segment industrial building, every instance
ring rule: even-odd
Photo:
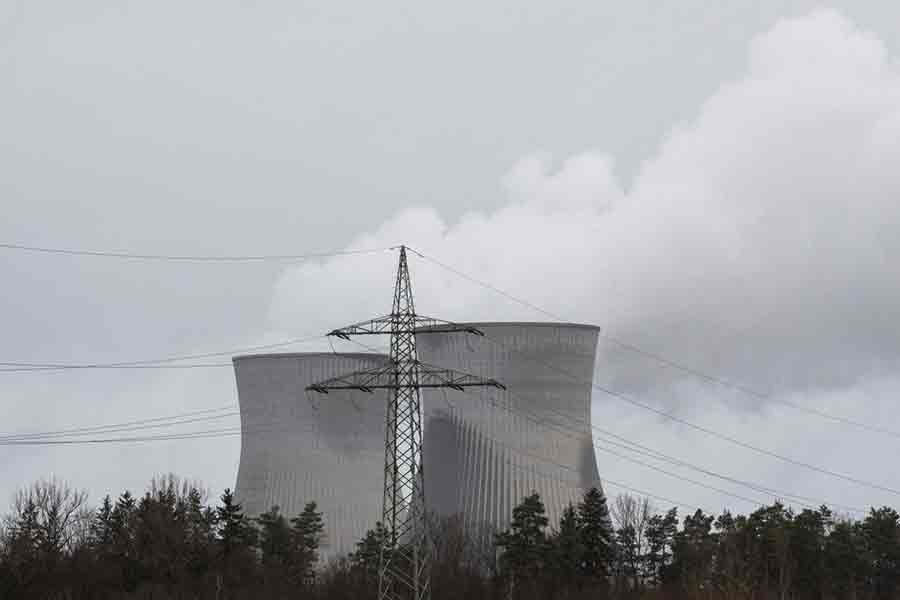
[[[305,387],[317,381],[351,371],[384,366],[389,358],[379,354],[300,353],[242,356],[233,360],[239,398],[242,430],[240,459],[235,494],[248,516],[256,517],[276,505],[287,519],[298,516],[308,501],[315,501],[323,515],[326,536],[319,550],[325,559],[352,552],[356,542],[381,518],[384,463],[385,410],[388,397],[386,392],[335,391],[327,395],[307,393]]]
[[[534,490],[542,496],[551,523],[557,522],[566,505],[577,502],[587,487],[599,485],[590,429],[591,392],[598,331],[595,326],[551,323],[470,323],[485,335],[440,332],[440,328],[420,331],[415,338],[420,361],[503,382],[507,390],[488,388],[462,391],[422,389],[426,499],[429,510],[444,516],[460,514],[467,525],[486,531],[507,527],[515,504]],[[312,383],[350,372],[383,366],[389,358],[376,354],[320,354],[245,355],[234,359],[242,423],[242,447],[236,494],[248,515],[257,515],[277,504],[288,517],[298,514],[306,502],[315,500],[324,514],[326,533],[321,552],[326,559],[351,552],[359,539],[381,518],[384,469],[385,410],[388,392],[333,391],[325,396],[304,391]]]
[[[586,489],[599,484],[590,425],[592,384],[598,332],[595,326],[551,323],[469,323],[482,332],[484,336],[464,335],[419,334],[416,341],[421,361],[501,381],[507,389],[482,388],[460,392],[423,390],[426,498],[430,509],[441,515],[460,514],[468,526],[487,531],[507,528],[512,516],[512,508],[533,491],[540,493],[551,525],[556,525],[565,507],[578,502]]]

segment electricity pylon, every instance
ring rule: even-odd
[[[422,415],[419,389],[424,388],[447,388],[462,390],[468,387],[489,386],[503,389],[503,385],[497,381],[421,363],[418,359],[416,348],[416,334],[462,332],[483,335],[477,328],[417,315],[415,311],[405,246],[400,246],[399,265],[397,273],[391,314],[332,331],[327,335],[349,340],[352,335],[390,334],[390,360],[386,366],[347,374],[310,385],[307,390],[323,393],[339,389],[352,389],[367,392],[382,389],[390,391],[386,415],[383,512],[382,522],[388,533],[379,558],[379,600],[426,600],[429,596],[429,574],[430,552],[427,533],[424,475],[422,468]]]

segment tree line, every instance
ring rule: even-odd
[[[890,507],[873,509],[862,519],[837,516],[825,506],[797,511],[778,502],[743,516],[726,511],[716,516],[699,510],[680,517],[676,508],[657,513],[648,500],[622,494],[609,503],[602,490],[594,488],[562,513],[559,523],[550,523],[539,494],[531,494],[515,507],[508,528],[498,532],[472,531],[458,518],[431,519],[432,597],[436,600],[638,599],[681,600],[892,600],[900,598],[900,515]],[[96,509],[88,508],[87,495],[56,481],[41,481],[17,493],[0,527],[0,599],[100,600],[133,599],[260,600],[290,598],[365,600],[377,597],[378,563],[389,533],[377,522],[357,544],[354,553],[322,562],[319,552],[324,530],[322,514],[313,500],[297,515],[283,515],[276,506],[261,515],[247,516],[229,489],[210,504],[201,485],[169,476],[155,479],[139,498],[126,491],[114,499],[107,495]]]

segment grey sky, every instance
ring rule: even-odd
[[[176,254],[302,253],[366,243],[419,245],[557,312],[609,326],[622,337],[751,386],[889,425],[898,345],[889,268],[879,259],[897,222],[888,167],[898,150],[888,140],[865,145],[875,156],[847,169],[853,187],[838,176],[848,156],[822,156],[806,162],[777,149],[796,142],[799,156],[856,140],[855,133],[892,114],[894,72],[874,82],[839,79],[857,66],[811,81],[854,114],[835,118],[825,103],[808,111],[831,125],[820,130],[784,127],[799,138],[758,135],[794,123],[805,110],[763,114],[754,126],[747,89],[729,97],[731,83],[754,85],[753,58],[777,62],[809,28],[787,33],[755,55],[748,44],[783,18],[809,15],[812,2],[642,2],[389,4],[269,2],[263,8],[240,2],[0,2],[0,242]],[[160,265],[2,253],[1,360],[83,362],[132,359],[225,349],[322,330],[386,310],[391,257],[346,260],[291,269],[276,265]],[[170,414],[234,402],[233,378],[228,368],[179,372],[117,371],[1,374],[0,419],[3,431],[52,429]],[[867,457],[893,449],[894,440],[872,439],[703,386],[606,347],[600,367],[608,383],[750,440],[892,485]],[[235,439],[99,448],[4,448],[0,499],[35,477],[54,473],[98,493],[141,488],[154,473],[173,470],[219,489],[233,483],[239,441]],[[895,498],[821,479],[686,433],[649,415],[597,399],[597,419],[669,452],[840,501],[897,503]],[[442,277],[418,264],[423,310],[456,318],[539,318]],[[893,69],[900,44],[900,6],[892,2],[834,3],[850,24],[880,39]],[[600,455],[600,474],[713,507],[725,503],[714,494],[612,462]],[[837,43],[821,60],[829,69],[858,46]],[[719,155],[754,167],[709,169]],[[543,285],[554,274],[567,279],[561,291]],[[573,204],[581,201],[597,213],[585,221]],[[837,197],[844,192],[862,196],[850,209]],[[808,168],[832,176],[813,186]],[[772,224],[770,208],[794,207]],[[600,240],[581,251],[593,224]],[[706,176],[709,171],[736,183],[729,188]],[[829,259],[821,269],[808,268],[815,254]],[[386,294],[382,304],[366,301],[376,289]],[[684,200],[711,190],[708,202]],[[545,164],[528,158],[543,154],[557,159]],[[789,105],[789,95],[762,108]],[[482,262],[475,250],[500,256]],[[355,299],[331,300],[342,289]],[[522,247],[523,230],[535,241]]]

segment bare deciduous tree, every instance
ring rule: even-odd
[[[169,495],[177,502],[185,502],[189,499],[192,492],[197,493],[200,504],[206,504],[210,496],[209,490],[198,480],[191,480],[182,478],[172,473],[155,476],[152,478],[148,487],[148,491],[152,497],[159,498]]]
[[[629,530],[631,535],[627,536],[632,546],[629,551],[620,553],[620,559],[628,561],[627,572],[631,574],[631,583],[632,589],[639,589],[641,585],[641,574],[643,570],[640,563],[647,550],[647,541],[646,536],[647,528],[654,511],[652,503],[645,497],[637,497],[627,493],[616,496],[610,508],[610,513],[618,531]]]
[[[648,498],[644,497],[638,497],[625,493],[616,496],[610,508],[610,512],[617,529],[630,526],[634,528],[636,532],[642,536],[648,522],[654,511],[654,507]]]
[[[73,550],[86,540],[92,512],[87,506],[87,492],[75,490],[65,483],[52,478],[48,480],[41,480],[17,492],[13,498],[12,512],[7,518],[7,527],[12,526],[23,518],[29,509],[34,510],[35,522],[41,551],[50,555],[57,555]]]

